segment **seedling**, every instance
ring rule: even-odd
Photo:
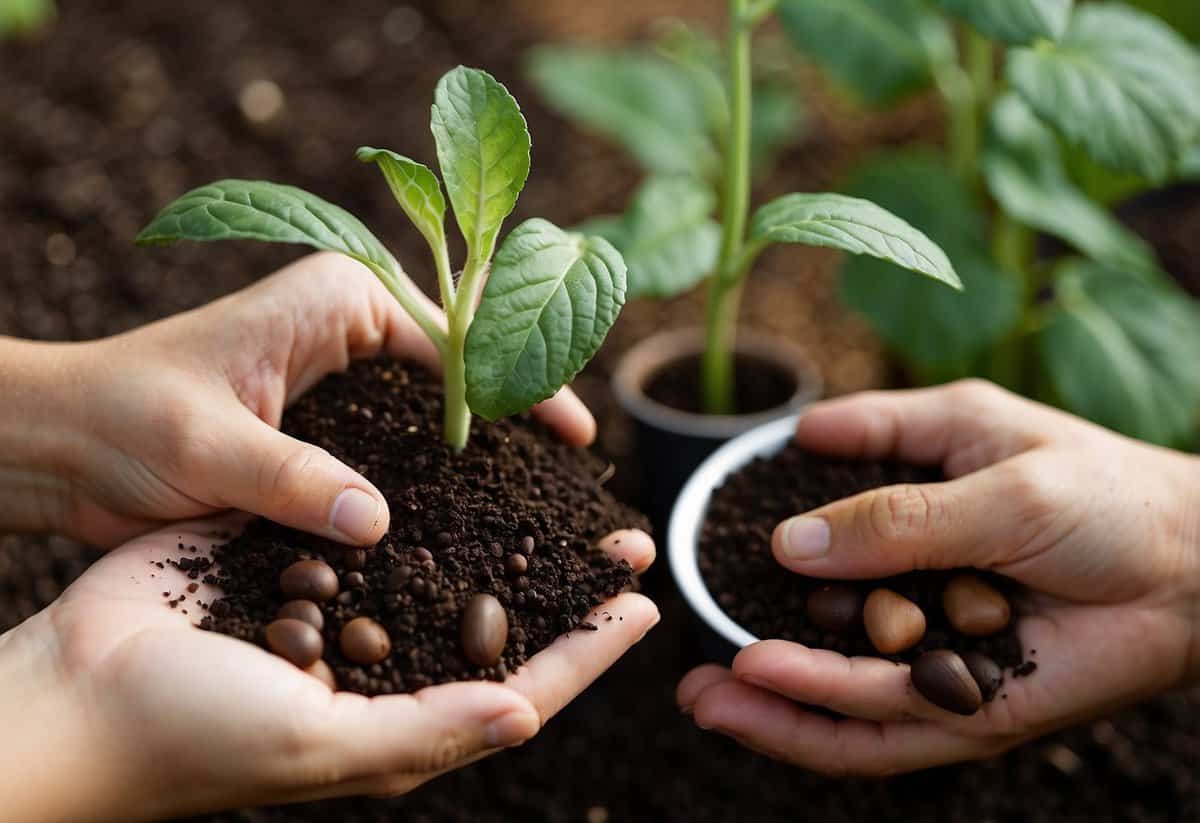
[[[445,188],[467,248],[460,279],[453,276],[444,228],[446,203],[439,180],[427,166],[384,149],[360,148],[358,160],[378,165],[401,208],[430,245],[446,322],[429,308],[399,263],[357,218],[341,208],[300,189],[263,181],[224,180],[193,190],[166,207],[136,238],[140,245],[166,244],[181,240],[251,239],[304,245],[345,254],[370,269],[433,342],[442,356],[445,403],[444,439],[457,451],[468,442],[472,411],[489,420],[517,413],[548,397],[573,378],[597,351],[625,301],[626,267],[621,255],[603,238],[567,232],[542,219],[530,219],[517,226],[496,250],[499,230],[516,203],[530,171],[530,134],[517,102],[500,83],[483,71],[460,67],[446,74],[437,85],[432,112],[432,129]]]
[[[960,290],[962,286],[952,264],[937,245],[908,223],[868,200],[827,193],[794,193],[769,202],[750,215],[750,193],[754,114],[751,52],[753,31],[776,9],[774,0],[729,0],[729,43],[722,61],[726,93],[716,95],[720,115],[713,119],[726,127],[710,147],[722,155],[715,187],[694,176],[657,176],[643,185],[626,216],[587,223],[589,229],[605,235],[628,256],[632,295],[667,297],[707,281],[708,291],[705,314],[706,342],[701,378],[703,408],[711,414],[726,414],[735,412],[733,352],[738,306],[747,275],[762,252],[776,242],[828,247],[881,259]],[[603,105],[613,92],[605,77],[580,78],[597,84],[598,103],[587,109],[588,96],[556,94],[555,65],[544,58],[534,63],[535,76],[565,112],[578,115],[593,127],[611,111],[622,112],[622,107]],[[643,119],[630,126],[658,145],[671,131],[671,123],[648,126]],[[712,84],[698,81],[696,98],[712,101]],[[710,218],[719,200],[720,224]],[[691,167],[707,168],[699,155]],[[688,152],[688,147],[680,144],[674,153]],[[649,157],[668,154],[660,149]],[[703,79],[704,71],[691,73]]]

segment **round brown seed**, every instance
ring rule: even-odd
[[[356,571],[352,571],[343,576],[343,582],[346,587],[352,589],[365,587],[365,579],[363,573]]]
[[[529,555],[533,553],[535,549],[535,541],[533,537],[527,535],[522,538],[521,543],[521,549],[522,553]]]
[[[303,670],[308,674],[320,680],[332,691],[337,691],[338,688],[335,674],[329,665],[323,660],[319,660]]]
[[[489,594],[476,594],[468,603],[463,613],[461,628],[461,636],[464,653],[468,660],[478,666],[489,667],[499,662],[507,641],[508,629],[508,620],[506,612],[498,599]]]
[[[323,642],[319,631],[308,623],[294,618],[282,618],[274,621],[266,626],[264,634],[267,647],[273,652],[301,668],[307,668],[320,658],[323,651]]]
[[[519,553],[511,555],[506,559],[505,564],[506,571],[512,575],[522,575],[527,571],[528,565],[528,561],[525,555]]]
[[[806,604],[807,616],[812,623],[827,631],[840,633],[846,631],[857,624],[862,614],[863,598],[860,592],[851,587],[839,584],[822,585],[809,594]]]
[[[1007,626],[1011,618],[1011,607],[1005,596],[994,587],[975,575],[963,574],[955,577],[949,582],[943,592],[942,601],[943,609],[951,625],[960,633],[971,636],[984,636],[997,633]]]
[[[961,657],[951,651],[943,649],[924,653],[912,663],[910,675],[912,682],[917,691],[931,703],[949,711],[963,715],[972,715],[979,709],[983,701],[981,690]]]
[[[290,565],[280,575],[280,586],[284,595],[290,599],[304,599],[321,602],[331,599],[338,593],[338,578],[333,568],[323,561],[314,559],[299,561]]]
[[[343,627],[339,636],[339,645],[346,658],[355,663],[367,665],[377,663],[385,659],[391,651],[391,641],[385,629],[371,618],[359,617],[352,620]]]
[[[283,604],[275,616],[280,619],[285,618],[297,619],[309,624],[319,631],[323,629],[324,623],[323,615],[316,603],[308,600],[292,600]]]
[[[982,653],[971,651],[962,655],[965,665],[981,691],[982,697],[985,702],[990,701],[1003,683],[1003,671],[997,663]]]
[[[413,556],[417,561],[422,563],[433,560],[433,555],[426,547],[419,547],[414,551]]]
[[[910,600],[888,589],[880,588],[871,592],[866,599],[863,611],[864,626],[873,646],[882,654],[895,654],[916,645],[923,637],[926,629],[926,618],[920,608]]]

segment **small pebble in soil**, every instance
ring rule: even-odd
[[[363,573],[356,571],[352,571],[343,576],[343,583],[345,588],[350,589],[358,589],[365,586],[365,579]]]
[[[962,658],[951,650],[939,649],[922,654],[911,664],[911,680],[917,691],[934,705],[960,715],[973,715],[983,703],[983,696],[979,687]]]
[[[337,691],[337,683],[335,674],[329,665],[323,660],[318,660],[304,670],[308,674],[322,681],[331,691]]]
[[[421,563],[433,561],[433,555],[427,548],[419,547],[413,552],[414,559]]]
[[[463,650],[468,660],[480,667],[489,667],[494,665],[500,660],[508,636],[508,618],[503,606],[497,598],[488,594],[477,594],[469,601],[463,612],[461,632]]]
[[[367,617],[359,617],[352,620],[343,627],[339,636],[339,645],[346,658],[355,663],[367,665],[378,663],[386,658],[391,650],[391,641],[385,629],[375,621]]]
[[[943,592],[942,605],[948,620],[957,631],[968,636],[988,636],[1002,631],[1008,624],[1011,618],[1011,607],[1004,595],[992,586],[973,574],[963,574],[955,577],[947,584]]]
[[[301,668],[307,668],[320,659],[323,651],[323,641],[318,630],[308,623],[294,618],[280,618],[267,625],[264,631],[264,637],[267,647],[273,652]]]
[[[833,632],[844,632],[855,626],[862,616],[863,596],[859,591],[849,586],[837,584],[822,585],[810,593],[806,603],[806,612],[810,621],[821,628]]]
[[[348,571],[360,571],[365,567],[366,561],[366,552],[361,549],[352,549],[346,551],[343,557],[343,562]]]
[[[920,607],[907,598],[889,589],[879,588],[871,592],[866,599],[863,609],[863,619],[866,632],[873,646],[882,654],[895,654],[910,648],[920,642],[926,632],[926,618]]]
[[[324,617],[317,604],[309,600],[292,600],[283,604],[277,612],[277,618],[288,618],[300,620],[312,626],[319,631],[324,628]]]
[[[331,599],[338,593],[338,580],[336,572],[324,561],[313,559],[297,561],[284,569],[280,576],[280,587],[284,595],[291,599],[305,599],[321,602]]]
[[[528,561],[525,555],[519,553],[511,555],[506,559],[505,566],[507,572],[511,575],[522,575],[528,570]]]
[[[962,654],[962,658],[968,670],[979,687],[984,701],[990,702],[1003,682],[1003,671],[995,661],[980,652],[969,651]]]

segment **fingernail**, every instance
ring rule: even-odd
[[[817,517],[800,516],[784,521],[781,527],[781,549],[785,557],[799,561],[816,559],[829,553],[831,532],[829,525],[824,519]]]
[[[330,524],[332,528],[343,535],[349,542],[357,544],[372,542],[381,517],[381,505],[374,497],[361,490],[352,488],[344,491],[337,497],[330,513]]]
[[[491,722],[486,731],[485,738],[489,748],[500,748],[512,746],[523,742],[533,736],[536,730],[528,713],[524,711],[512,711]]]

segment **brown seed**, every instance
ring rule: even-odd
[[[888,589],[880,588],[871,592],[866,599],[863,611],[863,618],[866,631],[874,647],[883,654],[894,654],[912,647],[923,638],[926,628],[926,618],[920,608],[910,600]]]
[[[391,651],[391,641],[385,629],[372,619],[365,617],[358,617],[346,624],[341,631],[339,638],[339,645],[346,658],[355,663],[367,665],[377,663],[385,659]]]
[[[972,651],[962,654],[963,660],[969,672],[979,687],[984,701],[990,701],[1003,683],[1003,672],[999,665],[982,653]]]
[[[522,575],[527,571],[528,565],[528,561],[525,555],[519,553],[511,555],[506,559],[505,566],[507,573],[514,575]]]
[[[521,541],[521,550],[523,554],[530,555],[535,551],[535,539],[531,536],[524,536]]]
[[[343,577],[343,581],[346,588],[361,588],[365,586],[365,579],[362,573],[357,571],[353,571],[348,573]]]
[[[911,680],[917,691],[933,704],[952,712],[963,715],[972,715],[980,708],[983,698],[979,687],[962,658],[952,651],[941,649],[922,654],[911,666]]]
[[[292,600],[283,604],[275,616],[280,619],[287,618],[300,620],[312,626],[319,631],[323,629],[324,623],[323,615],[316,603],[308,600]]]
[[[942,601],[943,609],[951,625],[960,633],[971,636],[984,636],[997,633],[1007,626],[1011,618],[1011,607],[1005,596],[993,586],[974,575],[965,574],[954,577],[943,591]]]
[[[321,603],[332,598],[338,593],[338,579],[334,569],[321,560],[310,559],[296,562],[284,569],[280,577],[280,586],[284,595],[291,599],[306,599]]]
[[[320,680],[332,691],[337,691],[338,688],[335,674],[327,663],[323,660],[319,659],[304,670],[308,674],[315,677]]]
[[[282,618],[274,621],[266,626],[264,633],[267,647],[276,654],[288,660],[300,668],[307,668],[322,656],[323,642],[319,631],[308,623],[294,618]]]
[[[433,561],[433,555],[427,548],[419,547],[413,553],[415,559],[419,562]]]
[[[489,594],[477,594],[468,603],[463,613],[461,628],[461,636],[464,652],[468,660],[478,666],[489,667],[499,662],[507,640],[508,630],[508,620],[506,612],[498,599]]]
[[[822,585],[809,594],[806,605],[807,614],[811,622],[824,630],[832,632],[844,632],[856,625],[862,614],[863,598],[860,592],[851,587],[839,584]]]

